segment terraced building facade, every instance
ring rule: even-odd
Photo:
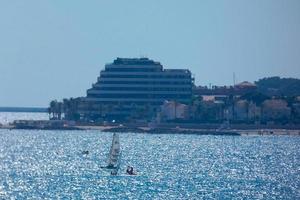
[[[135,118],[143,118],[148,119],[154,116],[160,105],[162,105],[165,100],[172,100],[186,104],[190,104],[192,96],[192,92],[193,80],[191,72],[187,69],[163,69],[163,66],[158,62],[156,62],[147,58],[117,58],[111,63],[105,65],[105,69],[101,71],[96,83],[91,86],[93,87],[87,90],[87,95],[84,99],[86,107],[86,114],[93,115],[94,118],[106,118],[120,120]]]

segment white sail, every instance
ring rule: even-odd
[[[111,147],[108,160],[108,167],[115,168],[118,166],[120,153],[120,148],[119,135],[115,133],[114,132],[113,137],[112,143]]]

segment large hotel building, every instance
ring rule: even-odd
[[[92,109],[87,113],[94,115],[101,115],[98,117],[108,117],[117,119],[122,118],[132,117],[135,113],[139,112],[149,117],[155,113],[161,104],[166,100],[171,100],[186,104],[190,103],[192,96],[193,79],[191,73],[188,69],[163,69],[163,66],[158,62],[156,62],[147,58],[118,58],[112,63],[105,65],[105,69],[101,71],[97,81],[92,87],[93,88],[87,90],[87,97],[83,99]]]

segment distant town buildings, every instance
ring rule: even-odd
[[[158,112],[159,117],[159,121],[166,121],[179,119],[184,120],[188,120],[189,118],[189,106],[185,104],[179,103],[175,101],[165,101],[161,107],[160,112]]]
[[[163,122],[221,123],[260,124],[277,124],[300,123],[300,99],[299,80],[295,79],[281,79],[277,77],[265,78],[253,83],[245,81],[233,86],[213,86],[211,87],[195,86],[191,73],[188,69],[164,69],[160,63],[146,58],[117,58],[111,64],[106,64],[104,70],[100,71],[100,75],[97,80],[87,92],[86,97],[81,97],[65,99],[61,102],[55,101],[51,101],[49,109],[49,115],[51,119],[62,119],[78,121],[82,123],[123,122],[144,123],[152,121]],[[288,85],[292,85],[293,92],[287,92],[280,88],[288,88]],[[276,96],[271,92],[276,90]]]
[[[243,82],[242,82],[233,86],[213,86],[210,88],[206,86],[195,86],[193,89],[193,93],[196,95],[242,95],[253,92],[257,90],[257,86],[255,84],[245,81]]]
[[[279,99],[273,99],[271,100],[266,100],[262,105],[262,121],[267,122],[288,122],[291,116],[291,109],[288,105],[286,101]]]

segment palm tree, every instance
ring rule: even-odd
[[[61,120],[61,116],[63,111],[63,103],[61,102],[57,102],[56,108],[57,118],[59,120]]]
[[[235,100],[233,95],[232,94],[230,95],[229,96],[225,103],[225,107],[228,109],[226,109],[228,114],[227,115],[227,120],[229,121],[230,118],[229,115],[231,113],[232,119],[233,122],[235,118],[235,113],[234,115],[235,109]],[[230,111],[231,109],[231,112],[229,112]]]
[[[70,113],[70,101],[68,99],[64,98],[63,101],[63,106],[62,104],[63,108],[62,108],[64,115],[65,119],[69,119],[70,115],[69,111]]]
[[[50,119],[54,119],[55,117],[55,112],[57,101],[58,100],[52,100],[50,103],[48,110],[49,116]],[[51,116],[52,113],[52,118]]]

